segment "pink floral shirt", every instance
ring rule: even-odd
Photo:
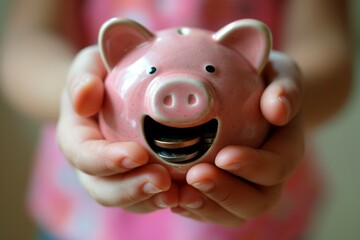
[[[142,215],[129,213],[119,208],[108,208],[100,206],[83,190],[73,170],[57,147],[55,139],[55,126],[50,125],[44,128],[36,158],[35,169],[29,195],[29,205],[32,215],[42,227],[60,239],[93,240],[113,240],[117,239],[134,240],[154,239],[161,240],[198,240],[243,239],[247,240],[258,239],[293,239],[301,235],[305,228],[309,216],[313,210],[318,190],[318,184],[317,174],[308,159],[304,161],[287,183],[282,199],[274,210],[237,228],[227,228],[211,224],[198,222],[176,215],[167,210],[160,210],[156,212]],[[89,44],[96,43],[99,26],[106,20],[115,16],[131,18],[137,20],[151,30],[156,30],[176,26],[188,26],[205,28],[216,30],[235,19],[246,18],[256,18],[266,23],[271,29],[274,35],[275,46],[280,47],[276,37],[280,35],[282,10],[284,5],[284,0],[134,0],[88,0],[84,2],[82,17]]]

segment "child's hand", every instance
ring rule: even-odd
[[[76,170],[83,186],[96,201],[103,205],[121,207],[133,212],[150,212],[163,207],[173,207],[177,205],[178,197],[176,186],[172,184],[169,173],[163,166],[156,164],[148,164],[148,156],[145,150],[134,142],[109,142],[103,138],[98,125],[96,116],[102,104],[104,89],[103,82],[106,72],[99,55],[97,47],[89,47],[78,54],[73,63],[69,75],[69,80],[62,96],[60,116],[58,124],[58,141],[61,148],[68,160]]]
[[[285,55],[278,53],[272,53],[268,64],[265,70],[265,77],[268,81],[268,85],[262,96],[261,105],[262,112],[269,122],[275,125],[267,139],[260,149],[256,149],[240,146],[229,146],[220,151],[215,160],[215,165],[206,163],[196,165],[189,170],[186,179],[189,185],[180,188],[180,207],[173,208],[174,212],[199,220],[230,226],[236,226],[253,217],[260,215],[275,205],[279,199],[284,181],[289,177],[302,158],[304,150],[302,125],[300,114],[300,109],[302,97],[302,90],[300,82],[300,74],[295,64]]]

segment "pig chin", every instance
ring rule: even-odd
[[[172,164],[179,164],[177,165],[186,164],[197,160],[202,156],[210,149],[216,137],[218,126],[218,120],[213,119],[204,124],[187,128],[178,128],[164,125],[153,120],[149,115],[144,118],[144,125],[143,127],[145,136],[147,143],[156,156],[163,161]]]

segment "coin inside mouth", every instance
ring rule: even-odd
[[[218,122],[214,119],[204,124],[198,126],[187,128],[178,128],[166,126],[155,121],[147,115],[144,120],[144,131],[147,142],[151,148],[157,155],[160,158],[169,163],[182,164],[190,162],[199,159],[211,146],[216,136],[218,126]]]

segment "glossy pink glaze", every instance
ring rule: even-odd
[[[268,131],[269,125],[260,112],[260,99],[265,84],[259,75],[267,59],[271,46],[271,36],[267,27],[255,20],[239,20],[224,27],[215,33],[200,29],[184,28],[169,29],[153,33],[134,21],[122,19],[112,19],[104,24],[100,32],[99,41],[103,59],[109,71],[109,76],[105,79],[106,95],[99,119],[100,126],[105,138],[115,141],[136,141],[148,151],[151,161],[161,163],[168,168],[174,179],[182,178],[189,168],[198,162],[213,162],[218,152],[227,145],[241,145],[257,147],[262,143]],[[191,162],[181,163],[170,163],[160,158],[154,151],[146,134],[147,129],[154,126],[144,124],[145,118],[149,117],[161,125],[183,129],[202,125],[216,118],[218,124],[216,136],[210,148],[200,157]]]

